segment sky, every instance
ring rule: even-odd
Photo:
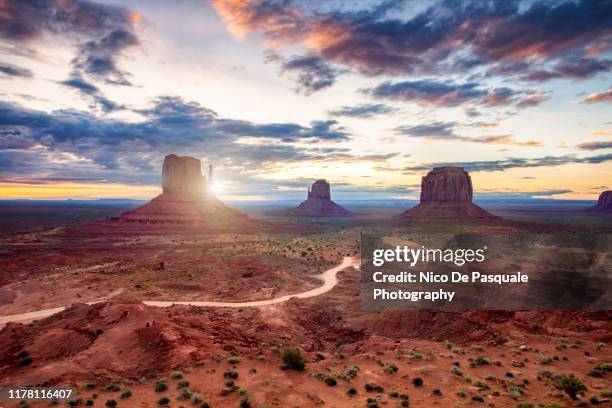
[[[418,199],[421,177],[435,166],[460,165],[470,172],[477,197],[595,199],[601,191],[612,188],[612,1],[418,1],[186,0],[164,1],[0,0],[0,199],[150,198],[160,193],[162,159],[169,153],[194,156],[215,167],[215,190],[221,199],[255,201],[305,198],[307,186],[321,177],[331,182],[333,196],[340,199]]]

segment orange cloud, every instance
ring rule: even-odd
[[[599,93],[594,93],[590,95],[581,102],[583,103],[590,104],[595,103],[608,102],[612,102],[612,88],[609,88],[607,91]]]

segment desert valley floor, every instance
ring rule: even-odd
[[[360,233],[371,231],[399,234],[409,231],[438,231],[445,228],[508,233],[522,225],[456,226],[443,225],[400,227],[376,220],[386,219],[388,210],[380,210],[378,219],[372,209],[363,220],[284,222],[273,217],[258,231],[219,232],[181,231],[139,226],[121,229],[111,228],[103,221],[58,222],[39,229],[28,227],[1,236],[0,317],[65,306],[69,307],[57,314],[32,321],[8,322],[0,332],[0,385],[72,385],[80,391],[69,405],[156,407],[163,403],[172,407],[311,407],[374,407],[378,406],[447,407],[493,406],[498,407],[573,406],[578,404],[606,406],[612,399],[612,312],[600,311],[444,312],[414,311],[362,312],[359,296],[360,272],[352,264],[337,273],[338,285],[316,296],[259,307],[205,307],[178,305],[163,308],[145,305],[141,301],[179,301],[245,302],[271,299],[304,292],[322,286],[319,274],[341,264],[346,257],[359,258]],[[588,387],[584,396],[576,403],[554,385],[557,374],[574,375]],[[305,371],[281,369],[286,348],[300,348],[306,360]],[[596,226],[605,230],[610,225],[607,219]],[[528,220],[539,219],[536,212]]]

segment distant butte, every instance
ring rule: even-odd
[[[421,184],[420,202],[417,206],[402,213],[399,217],[416,221],[439,220],[464,220],[468,221],[481,220],[494,220],[498,218],[476,205],[472,203],[473,191],[471,177],[462,167],[436,167],[423,177]]]
[[[589,211],[603,212],[608,213],[612,213],[612,190],[602,192],[599,196],[598,201],[596,205],[587,209]]]
[[[212,190],[213,169],[210,164],[207,179],[202,174],[200,160],[189,156],[181,157],[170,153],[164,160],[162,174],[162,193],[147,203],[133,210],[125,212],[113,220],[124,223],[154,224],[161,226],[173,226],[180,225],[202,227],[207,229],[222,230],[253,226],[257,223],[239,211],[227,206],[217,198]]]
[[[320,179],[314,182],[308,190],[307,199],[298,206],[297,208],[286,211],[284,215],[307,217],[349,217],[353,216],[353,213],[331,200],[330,184],[325,180]]]

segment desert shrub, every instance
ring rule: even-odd
[[[474,395],[471,399],[473,400],[471,401],[480,402],[484,402],[484,398],[480,395]]]
[[[282,357],[283,365],[282,369],[289,369],[299,371],[303,371],[306,365],[306,361],[299,348],[288,348],[283,351]]]
[[[116,392],[121,390],[122,386],[123,385],[119,382],[114,382],[106,386],[106,391]]]
[[[459,367],[455,365],[452,365],[450,369],[450,372],[457,375],[463,375],[463,370]]]
[[[353,366],[349,368],[343,373],[342,372],[341,378],[346,379],[344,380],[350,381],[354,379],[357,375],[359,371],[360,370],[358,366]]]
[[[201,404],[199,408],[211,408],[210,404],[209,404],[205,402]]]
[[[378,392],[383,392],[383,387],[377,384],[372,384],[368,383],[364,385],[365,390],[369,392],[373,392],[371,391]]]
[[[168,388],[167,384],[163,380],[159,380],[161,381],[156,382],[155,387],[155,392],[163,392],[167,390]]]
[[[424,381],[423,380],[421,377],[416,377],[412,379],[412,384],[417,387],[423,386]]]
[[[124,399],[130,398],[132,395],[132,394],[131,390],[127,389],[121,394],[121,398]]]
[[[479,356],[473,361],[474,365],[474,366],[485,365],[490,365],[491,363],[490,359],[487,358],[483,356]]]
[[[523,391],[521,388],[517,387],[512,387],[508,392],[508,396],[513,399],[517,400],[523,395]]]
[[[93,400],[89,399],[87,400],[86,401],[86,406],[93,406],[94,403]]]
[[[28,356],[20,360],[20,366],[25,366],[31,364],[33,360],[32,359],[30,356]]]
[[[331,376],[327,376],[329,377],[326,377],[324,381],[325,381],[326,385],[331,386],[335,386],[337,385],[337,381],[335,377]]]
[[[388,374],[392,374],[398,371],[398,369],[396,365],[392,363],[385,367],[384,372]]]
[[[483,381],[479,380],[475,382],[474,385],[481,389],[488,389],[490,388],[488,384]]]
[[[106,401],[105,405],[109,407],[113,407],[117,405],[117,404],[116,400],[112,399],[110,399]]]
[[[163,397],[159,399],[158,402],[159,405],[165,405],[169,404],[170,401],[169,398],[165,397]]]
[[[191,401],[194,405],[197,404],[201,403],[203,400],[203,398],[201,394],[197,393],[193,393],[191,396]]]
[[[441,390],[438,388],[434,388],[433,393],[433,394],[437,396],[441,396],[442,394]]]
[[[238,364],[240,361],[239,357],[235,356],[233,356],[228,359],[228,363],[234,365]]]
[[[465,398],[466,397],[466,393],[463,391],[458,391],[456,394],[457,396],[461,398]]]
[[[186,400],[191,399],[193,393],[186,389],[183,389],[181,393],[181,398]]]
[[[174,371],[170,373],[169,377],[172,379],[182,379],[183,377],[182,373],[179,371]]]
[[[354,388],[349,388],[347,391],[347,395],[352,396],[356,395],[357,394],[357,390]]]
[[[248,397],[244,396],[246,397],[241,398],[239,405],[239,408],[252,408],[252,405]]]
[[[177,382],[177,388],[179,389],[183,389],[189,387],[190,384],[189,381],[184,380]]]
[[[591,376],[600,378],[605,376],[606,372],[612,371],[612,364],[608,363],[602,363],[590,370],[588,374]]]
[[[555,377],[554,381],[554,385],[559,389],[563,391],[573,400],[577,400],[577,395],[586,392],[586,386],[578,379],[573,375],[559,375]]]
[[[231,370],[227,370],[223,373],[223,377],[226,378],[232,379],[236,379],[239,377],[239,373],[237,371]]]

